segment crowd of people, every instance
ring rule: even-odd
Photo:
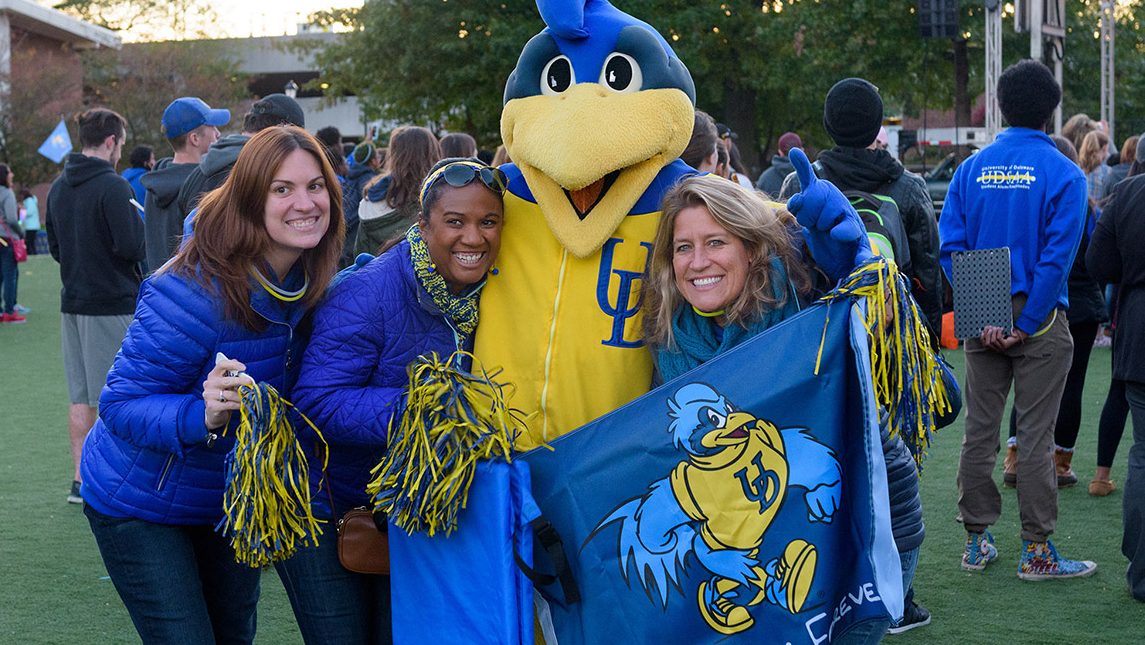
[[[150,146],[137,146],[122,177],[115,172],[127,137],[126,120],[110,109],[91,109],[77,117],[81,150],[70,155],[46,199],[46,236],[61,275],[61,327],[74,471],[68,502],[82,503],[108,573],[144,642],[252,642],[260,572],[235,562],[229,541],[216,531],[245,382],[269,382],[322,430],[296,427],[310,465],[314,516],[333,524],[348,511],[371,503],[365,484],[386,450],[388,429],[409,383],[408,366],[420,356],[473,350],[482,290],[495,265],[505,226],[506,150],[481,162],[474,138],[403,124],[386,140],[346,144],[335,127],[308,133],[304,111],[294,99],[277,93],[255,101],[233,135],[220,136],[232,115],[191,96],[174,99],[160,119],[173,154],[157,161]],[[810,165],[797,132],[779,136],[771,165],[753,183],[741,161],[733,132],[699,109],[682,160],[692,168],[665,195],[641,295],[643,331],[660,382],[669,381],[794,315],[875,254],[890,256],[906,278],[937,352],[955,253],[1008,246],[1011,256],[1013,328],[989,326],[965,343],[965,433],[958,471],[958,518],[967,531],[961,567],[978,572],[1000,556],[989,529],[1001,514],[1001,495],[994,479],[1007,393],[1015,389],[1004,481],[1017,487],[1022,530],[1017,575],[1031,581],[1091,575],[1097,564],[1060,555],[1053,544],[1058,488],[1078,483],[1071,462],[1081,423],[1081,398],[1091,348],[1112,329],[1114,378],[1101,419],[1093,496],[1115,491],[1110,469],[1126,418],[1132,411],[1135,441],[1123,490],[1129,590],[1145,602],[1145,374],[1141,374],[1141,289],[1145,273],[1131,242],[1141,227],[1145,139],[1126,140],[1117,165],[1107,163],[1110,134],[1083,114],[1069,120],[1061,138],[1044,134],[1062,91],[1044,65],[1025,60],[1005,70],[998,83],[999,104],[1010,129],[958,167],[939,219],[921,177],[905,169],[882,140],[883,104],[876,85],[858,77],[841,80],[825,97],[823,123],[834,144]],[[389,578],[348,571],[340,564],[335,530],[276,565],[306,642],[391,642]],[[925,534],[915,457],[884,421],[880,436],[892,503],[889,513],[903,573],[904,615],[851,630],[832,641],[866,644],[931,622],[912,584]],[[14,240],[33,242],[41,226],[39,202],[25,190],[17,201],[11,169],[0,164],[0,278],[4,323],[20,323]],[[830,231],[808,225],[831,208]],[[1020,166],[1033,182],[1005,169]]]

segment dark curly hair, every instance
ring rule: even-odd
[[[1003,70],[998,82],[998,100],[1000,109],[1007,122],[1012,126],[1039,130],[1043,129],[1059,103],[1063,94],[1050,69],[1040,62],[1027,58]]]

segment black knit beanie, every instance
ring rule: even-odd
[[[1061,89],[1048,67],[1038,61],[1026,59],[1012,65],[1004,70],[998,81],[998,101],[1000,110],[1007,123],[1012,126],[1039,130],[1043,129],[1061,99]]]
[[[836,83],[828,93],[825,101],[823,121],[827,132],[838,146],[858,148],[865,148],[876,140],[883,118],[883,104],[877,88],[868,81],[858,78],[847,78]]]

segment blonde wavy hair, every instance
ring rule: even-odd
[[[1078,150],[1079,165],[1087,175],[1105,163],[1108,156],[1107,149],[1109,138],[1105,133],[1099,130],[1094,130],[1085,135],[1081,146]]]
[[[734,182],[709,174],[684,179],[667,193],[662,204],[662,215],[655,238],[648,274],[642,284],[645,340],[654,347],[675,349],[676,345],[672,329],[672,317],[678,307],[688,305],[676,287],[673,263],[673,237],[676,220],[682,210],[696,205],[706,208],[715,221],[744,244],[748,255],[748,269],[744,290],[725,309],[726,324],[737,324],[747,327],[762,318],[766,312],[784,305],[792,295],[786,286],[778,290],[782,295],[777,298],[772,283],[771,258],[778,258],[785,267],[789,279],[799,294],[809,292],[810,279],[791,232],[798,227],[793,216],[785,210],[775,208],[759,193],[747,189]]]

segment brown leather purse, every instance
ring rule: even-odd
[[[338,539],[338,557],[343,567],[352,572],[377,575],[389,575],[389,563],[388,537],[383,525],[375,522],[374,513],[365,507],[359,507],[346,513],[337,525]]]

